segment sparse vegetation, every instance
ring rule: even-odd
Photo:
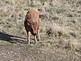
[[[46,0],[0,0],[0,61],[18,61],[81,61],[81,1],[79,0]],[[26,44],[26,32],[24,28],[24,20],[27,10],[29,7],[33,7],[39,10],[40,15],[41,19],[40,29],[41,39],[38,43],[34,44],[33,43],[32,44],[33,40],[32,41],[30,45]]]

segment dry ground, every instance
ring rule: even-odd
[[[0,61],[81,61],[81,0],[48,0],[15,0],[0,0]],[[40,28],[41,40],[39,41],[35,44],[33,42],[33,40],[32,40],[30,45],[29,46],[26,42],[26,35],[23,23],[24,22],[24,18],[26,14],[27,10],[29,7],[33,7],[37,9],[38,9],[39,13],[40,13],[41,21]]]
[[[74,52],[76,51],[70,50],[69,50],[61,48],[55,48],[45,47],[41,47],[41,45],[39,46],[40,45],[36,45],[30,46],[32,45],[27,45],[23,44],[25,45],[21,44],[5,44],[7,45],[2,44],[1,46],[0,44],[0,61],[81,61],[80,57],[81,59],[81,56],[77,55],[78,54]]]

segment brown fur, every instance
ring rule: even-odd
[[[27,39],[29,42],[30,44],[30,33],[35,37],[35,41],[38,40],[39,40],[39,24],[40,20],[39,22],[39,16],[38,12],[34,9],[29,9],[25,17],[24,25],[27,33]]]

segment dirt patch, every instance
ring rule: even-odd
[[[80,57],[81,59],[81,56],[77,55],[76,55],[74,51],[61,48],[55,48],[51,49],[53,48],[39,47],[38,49],[37,45],[33,45],[32,47],[32,45],[20,44],[7,44],[3,45],[0,45],[0,61],[81,61]]]

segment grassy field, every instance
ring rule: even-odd
[[[81,0],[48,0],[0,0],[0,61],[81,61]],[[39,41],[35,44],[33,42],[33,40],[32,40],[30,45],[29,46],[26,42],[26,32],[24,28],[24,20],[27,10],[30,6],[31,7],[38,9],[40,16],[41,21],[40,28],[41,40]]]

